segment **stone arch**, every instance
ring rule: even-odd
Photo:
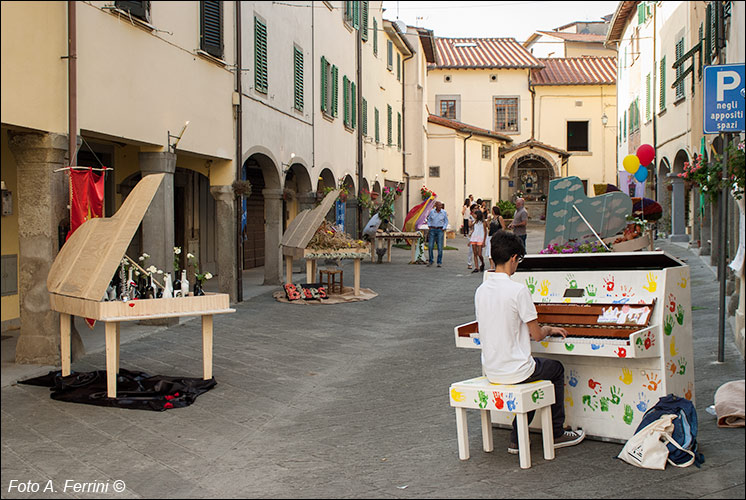
[[[549,154],[537,148],[535,148],[518,153],[511,158],[506,166],[504,174],[505,177],[513,178],[515,175],[514,169],[517,164],[520,163],[529,157],[528,159],[534,159],[543,163],[546,167],[550,169],[554,177],[560,177],[561,175],[559,160],[555,161]]]
[[[324,188],[329,187],[335,187],[336,184],[333,172],[328,168],[323,168],[318,177],[317,182],[317,186],[316,193],[323,193]]]
[[[377,193],[379,196],[382,192],[382,190],[381,185],[378,180],[375,180],[373,184],[372,191]]]
[[[286,169],[283,181],[283,233],[291,221],[302,211],[312,207],[315,200],[315,196],[312,192],[312,185],[310,176],[306,167],[300,163],[294,163]]]
[[[690,158],[688,152],[682,149],[676,153],[674,158],[673,167],[670,172],[673,174],[683,173],[683,167],[685,162],[690,162]]]

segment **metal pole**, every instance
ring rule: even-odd
[[[718,230],[719,249],[718,264],[718,272],[720,281],[719,292],[718,327],[718,362],[724,362],[725,319],[726,311],[725,301],[726,283],[726,272],[725,263],[726,255],[727,201],[728,191],[727,187],[728,173],[728,151],[730,139],[730,133],[722,133],[723,141],[722,172],[722,184],[719,201],[720,215],[720,222]]]
[[[236,109],[236,174],[235,176],[236,180],[241,180],[243,171],[242,158],[242,59],[241,14],[241,1],[235,1],[235,12],[236,61],[236,77],[235,86],[238,97],[238,103]],[[243,247],[241,225],[243,206],[243,196],[234,196],[234,201],[236,209],[236,264],[235,268],[236,272],[236,302],[243,302],[243,285],[242,274],[243,260],[242,249]]]

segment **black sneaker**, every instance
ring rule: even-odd
[[[432,262],[428,262],[427,265],[427,267],[431,267],[433,263]]]
[[[517,443],[515,443],[511,442],[509,445],[507,450],[509,454],[513,454],[514,455],[519,454],[519,447]]]
[[[554,439],[554,449],[561,448],[576,445],[583,441],[585,434],[583,430],[572,431],[570,430],[565,430],[562,436],[558,437]]]
[[[438,269],[439,268],[442,267],[441,264],[437,264]]]

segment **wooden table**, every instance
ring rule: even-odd
[[[399,239],[419,239],[423,237],[423,233],[419,231],[413,232],[403,232],[399,231],[393,232],[385,232],[380,230],[376,232],[372,247],[376,248],[375,240],[379,239],[387,242],[387,262],[391,263],[391,250],[393,241]],[[411,262],[415,262],[416,249],[415,245],[418,243],[413,243],[411,246]],[[375,251],[371,251],[371,262],[374,262]]]

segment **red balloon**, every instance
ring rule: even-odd
[[[639,146],[637,150],[636,155],[640,161],[640,165],[647,166],[655,159],[655,150],[650,144],[644,144]]]

